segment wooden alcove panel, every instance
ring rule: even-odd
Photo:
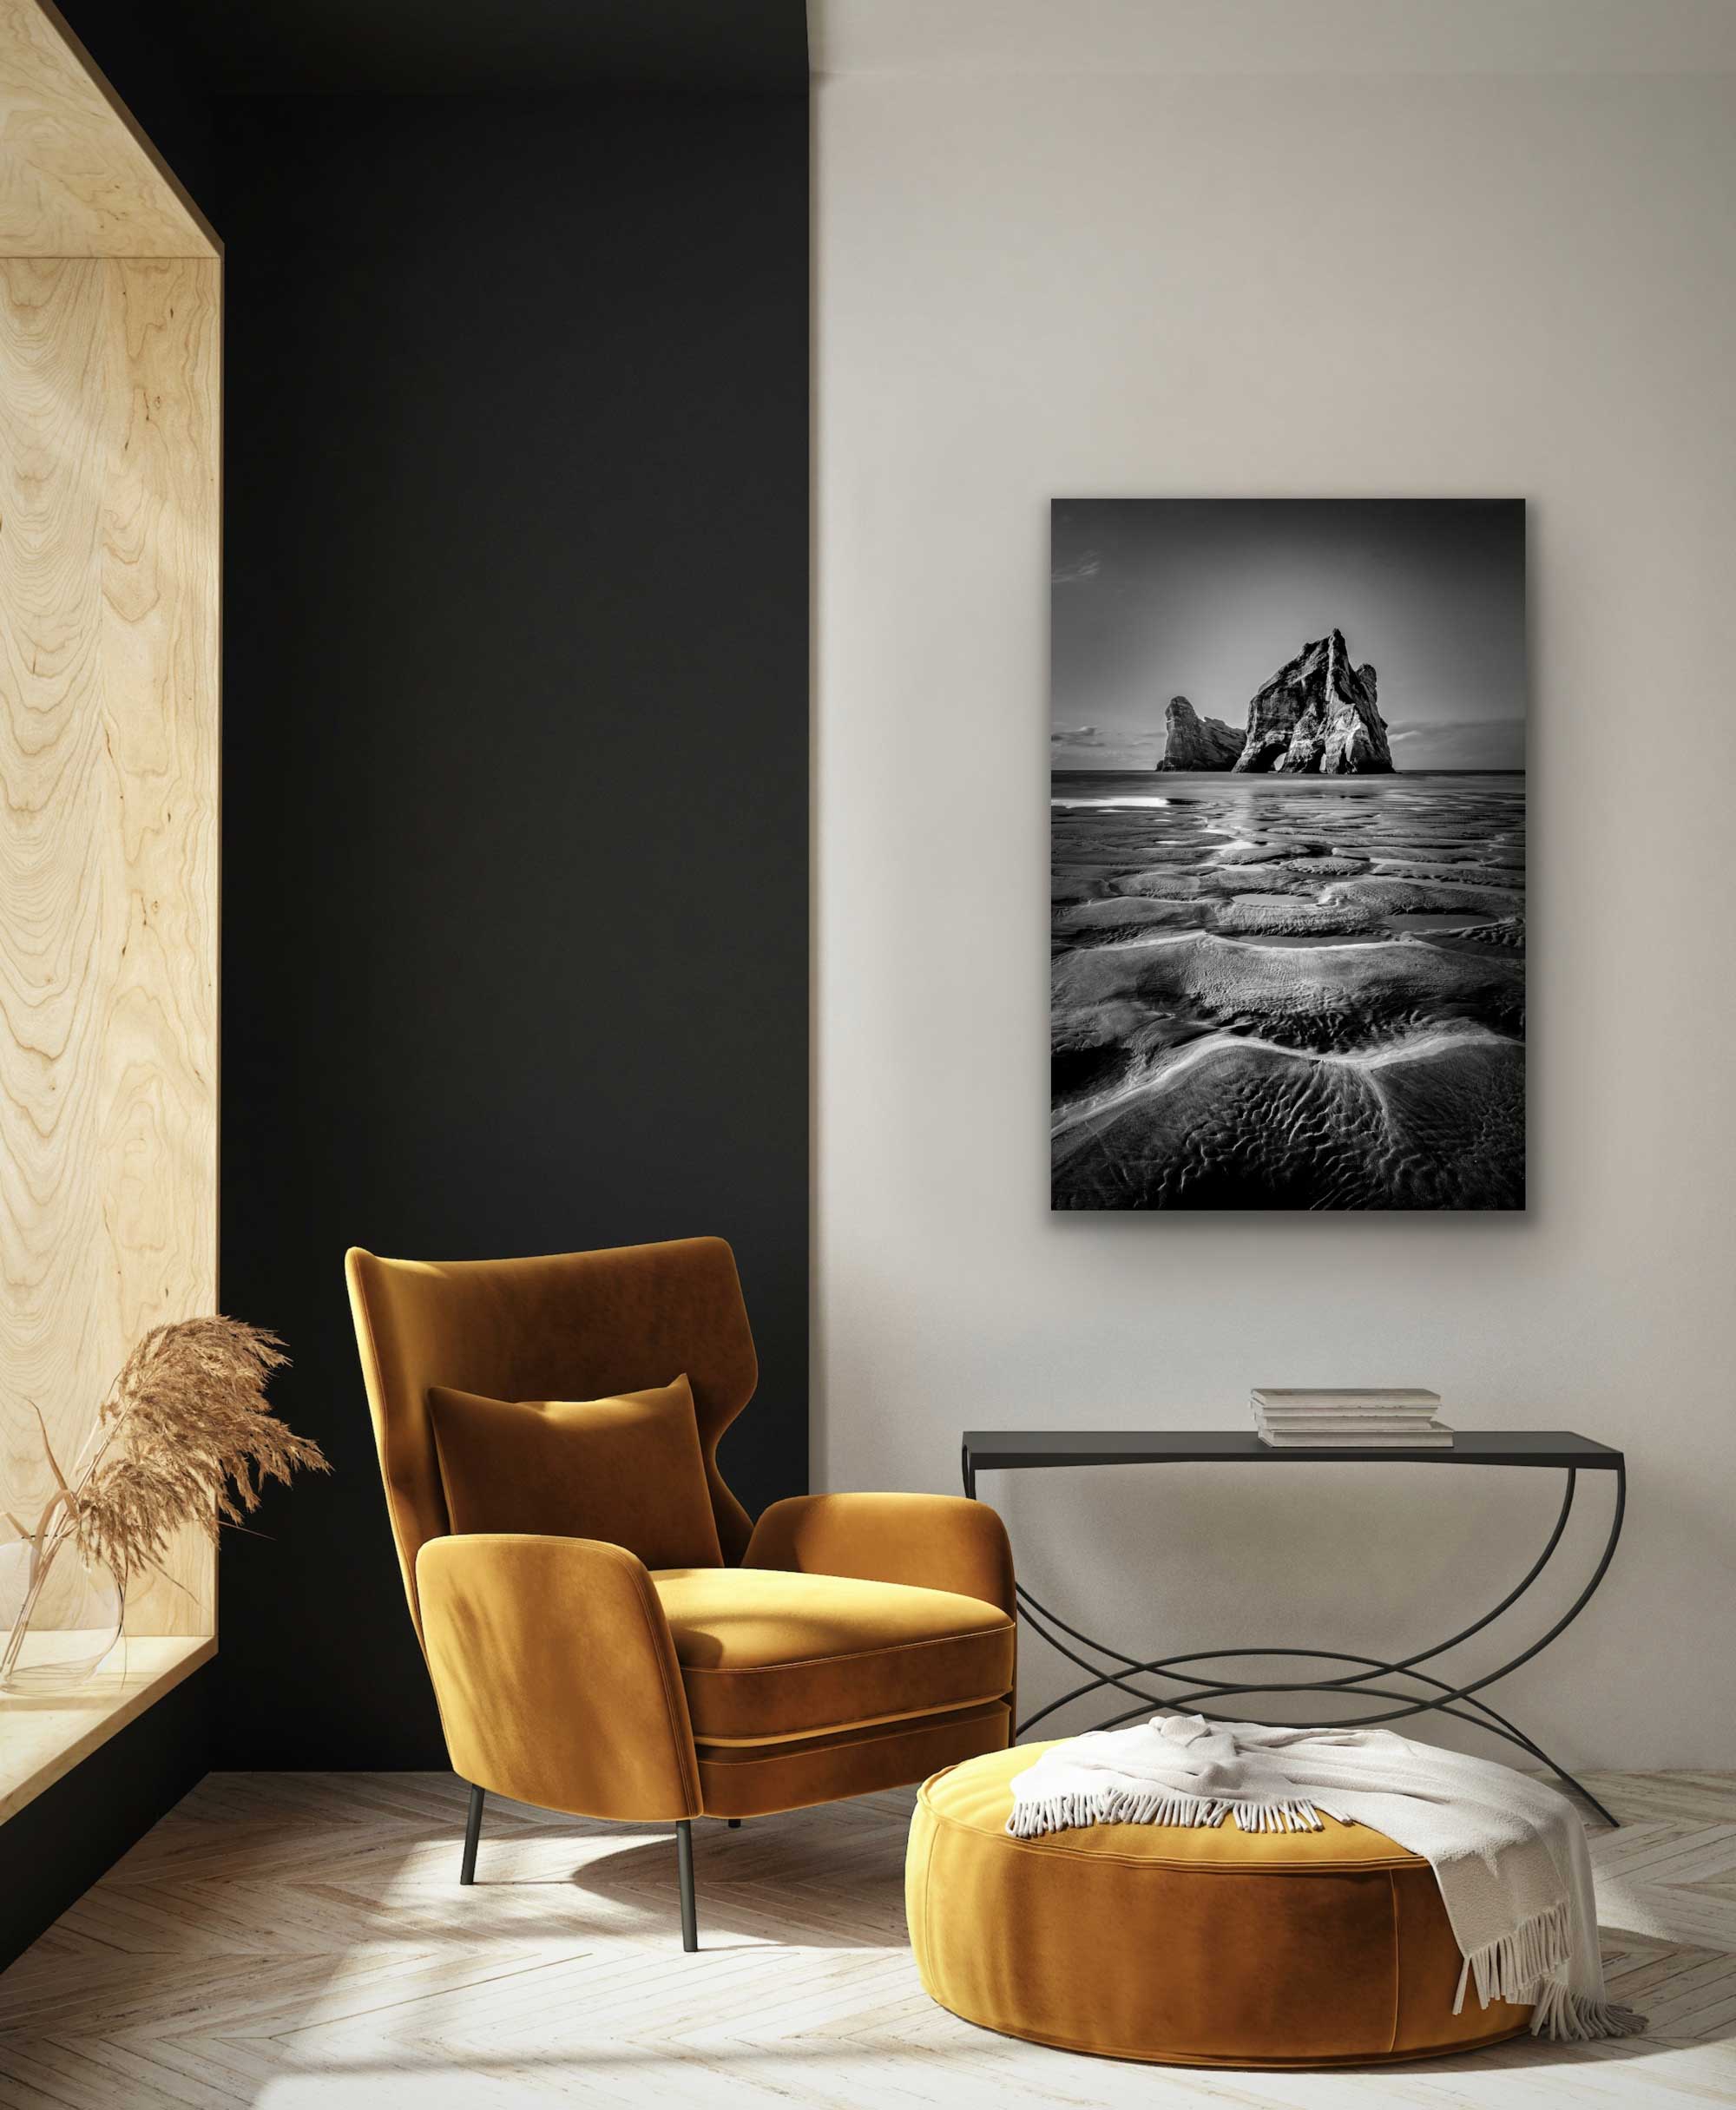
[[[144,138],[56,10],[36,0],[0,0],[0,256],[217,256],[220,249],[211,230]]]
[[[64,1464],[85,1438],[103,1390],[132,1342],[150,1325],[215,1307],[218,697],[218,463],[220,266],[214,259],[0,260],[0,1364],[7,1373],[0,1482],[15,1510],[49,1491],[26,1400],[41,1407]],[[212,1633],[215,1574],[209,1545],[189,1534],[172,1564],[176,1581],[141,1587],[128,1601],[128,1631],[171,1636]]]

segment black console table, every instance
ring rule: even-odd
[[[1087,1636],[1017,1586],[1018,1607],[1031,1631],[1088,1674],[1087,1679],[1016,1725],[1019,1737],[1050,1714],[1093,1692],[1112,1688],[1138,1702],[1096,1725],[1112,1727],[1158,1707],[1191,1710],[1214,1719],[1238,1719],[1213,1710],[1226,1700],[1252,1693],[1325,1693],[1387,1707],[1317,1725],[1366,1727],[1435,1712],[1501,1736],[1536,1759],[1613,1825],[1619,1820],[1539,1745],[1478,1695],[1549,1647],[1582,1610],[1609,1568],[1621,1530],[1626,1504],[1626,1460],[1621,1451],[1568,1431],[1457,1431],[1451,1449],[1357,1448],[1274,1449],[1251,1430],[1093,1431],[1029,1430],[966,1432],[963,1440],[963,1491],[975,1497],[978,1473],[1087,1466],[1253,1464],[1286,1468],[1364,1463],[1553,1469],[1566,1476],[1560,1511],[1544,1548],[1521,1579],[1493,1607],[1444,1640],[1393,1661],[1340,1651],[1279,1647],[1207,1649],[1141,1660]],[[1486,1628],[1524,1596],[1549,1563],[1566,1531],[1581,1470],[1614,1474],[1613,1510],[1606,1543],[1588,1580],[1567,1609],[1538,1639],[1496,1668],[1457,1684],[1419,1668]],[[1239,1659],[1283,1659],[1351,1666],[1344,1674],[1243,1683],[1207,1675],[1197,1666]],[[1149,1690],[1150,1679],[1167,1680],[1180,1690]],[[1371,1682],[1403,1678],[1410,1687]]]

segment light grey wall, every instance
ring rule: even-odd
[[[1575,1427],[1625,1446],[1634,1474],[1630,1529],[1603,1595],[1561,1645],[1493,1694],[1571,1764],[1727,1765],[1736,1746],[1732,1068],[1736,498],[1730,367],[1736,340],[1736,87],[1729,78],[838,78],[820,84],[818,118],[818,1485],[952,1489],[962,1426],[1240,1424],[1250,1383],[1409,1382],[1436,1385],[1460,1425]],[[1046,510],[1052,495],[1524,495],[1531,503],[1531,1211],[1523,1218],[1049,1217],[1046,1179]],[[1312,1468],[1299,1473],[1076,1474],[988,1482],[1035,1587],[1128,1643],[1426,1641],[1498,1597],[1545,1535],[1556,1496],[1541,1476]],[[1607,1489],[1588,1483],[1565,1554],[1586,1561],[1600,1539]],[[1038,1650],[1026,1647],[1027,1689],[1058,1689]]]

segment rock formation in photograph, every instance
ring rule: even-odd
[[[1376,704],[1376,672],[1372,665],[1354,667],[1342,632],[1335,628],[1327,637],[1310,643],[1263,686],[1250,703],[1245,745],[1233,768],[1240,772],[1338,775],[1392,772],[1393,767],[1385,726]]]
[[[1219,719],[1200,718],[1187,697],[1179,695],[1170,699],[1166,715],[1166,739],[1163,755],[1156,766],[1157,771],[1226,771],[1235,767],[1245,746],[1245,734]]]

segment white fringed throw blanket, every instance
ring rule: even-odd
[[[1232,1814],[1243,1831],[1319,1830],[1321,1815],[1374,1829],[1431,1864],[1464,1962],[1453,2012],[1462,2011],[1469,1984],[1484,2007],[1494,1998],[1535,2005],[1533,2033],[1560,2040],[1628,2035],[1645,2027],[1641,2018],[1608,2002],[1600,1960],[1592,1871],[1583,1828],[1574,1807],[1551,1787],[1497,1764],[1422,1745],[1384,1730],[1281,1728],[1160,1713],[1130,1729],[1088,1733],[1053,1746],[1014,1779],[1009,1833],[1023,1838],[1098,1822],[1215,1826]]]

